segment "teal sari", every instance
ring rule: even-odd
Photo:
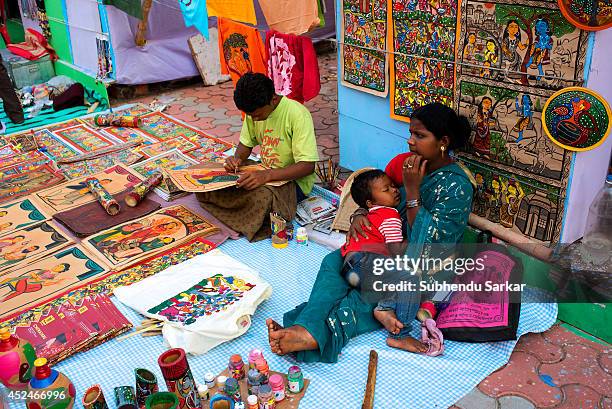
[[[341,351],[351,338],[377,329],[381,327],[373,315],[374,304],[365,302],[358,291],[349,286],[340,273],[344,261],[338,249],[326,256],[323,260],[308,301],[283,315],[283,323],[285,327],[296,325],[304,327],[317,341],[319,348],[315,350],[301,351],[297,353],[297,360],[305,362],[336,362]],[[472,204],[473,187],[469,177],[461,167],[454,163],[434,171],[425,177],[420,187],[422,205],[412,226],[407,227],[406,236],[410,244],[406,254],[410,257],[426,256],[431,244],[441,245],[451,251],[461,239],[467,224]],[[401,188],[402,199],[398,209],[405,223],[405,189]]]

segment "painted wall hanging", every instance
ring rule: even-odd
[[[543,123],[546,134],[554,143],[565,149],[576,151],[584,151],[594,149],[603,143],[609,134],[612,115],[610,106],[604,98],[594,91],[581,87],[570,87],[559,91],[552,95],[545,104],[543,111]]]
[[[458,40],[458,57],[461,62],[457,68],[457,83],[455,102],[458,111],[470,119],[472,131],[468,146],[458,154],[484,182],[481,194],[496,195],[491,185],[495,174],[501,179],[513,177],[524,189],[528,185],[533,186],[534,201],[542,204],[542,217],[530,216],[531,221],[538,219],[542,224],[538,229],[527,228],[517,217],[510,219],[513,223],[502,223],[501,218],[490,215],[500,213],[487,211],[485,217],[532,240],[547,243],[559,241],[563,221],[563,205],[569,178],[572,154],[553,143],[545,134],[543,123],[543,109],[548,99],[556,90],[583,82],[588,34],[571,25],[562,15],[555,0],[506,2],[501,0],[497,1],[465,0],[462,6],[460,34]],[[529,203],[528,193],[523,197],[516,197],[517,207]],[[474,207],[475,214],[482,213],[482,199],[478,213]]]
[[[437,101],[452,107],[455,85],[455,50],[459,19],[458,0],[449,0],[438,3],[422,0],[389,0],[392,28],[390,46],[393,53],[391,57],[391,118],[407,121],[415,108]]]
[[[386,44],[388,26],[387,19],[387,0],[347,0],[342,2],[343,7],[341,25],[342,40],[340,46],[340,77],[342,85],[381,97],[386,97],[389,87],[389,61]]]
[[[558,0],[558,4],[563,14],[573,25],[584,30],[591,31],[597,31],[606,29],[612,27],[612,2],[609,0]]]
[[[116,142],[105,136],[84,125],[78,125],[76,126],[55,131],[54,134],[56,135],[68,144],[80,152],[90,152],[99,149],[109,147],[116,143]]]

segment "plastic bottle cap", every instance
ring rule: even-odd
[[[208,393],[208,387],[204,384],[198,386],[197,390],[200,395],[206,395],[204,394]]]
[[[10,339],[11,335],[11,333],[9,329],[5,327],[5,328],[0,329],[0,340],[5,340]]]
[[[253,405],[258,403],[258,397],[255,395],[249,395],[247,399],[247,402],[249,405]]]
[[[217,383],[219,386],[220,387],[224,387],[225,384],[227,380],[227,377],[225,376],[218,376],[217,379]]]
[[[215,378],[214,374],[212,373],[206,373],[204,377],[205,381],[208,382],[212,382]]]
[[[234,363],[238,363],[242,362],[242,358],[239,354],[235,354],[230,357],[230,362]]]
[[[272,374],[269,379],[269,383],[270,385],[273,389],[282,387],[284,384],[283,379],[280,375],[276,374]]]
[[[48,362],[46,358],[37,358],[34,362],[34,366],[37,367],[41,367],[47,364],[47,362]]]

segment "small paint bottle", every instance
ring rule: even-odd
[[[260,386],[258,394],[259,404],[259,409],[276,409],[276,402],[270,385],[267,384]]]
[[[266,383],[267,385],[270,372],[269,367],[267,361],[263,358],[256,360],[256,368],[262,376],[263,379],[261,381],[262,384]]]
[[[249,365],[249,369],[255,369],[255,362],[259,359],[263,358],[263,354],[261,350],[257,349],[254,349],[250,351],[248,358]]]
[[[232,377],[237,380],[243,380],[246,375],[245,366],[241,356],[239,354],[235,354],[230,357],[228,368],[229,372]]]
[[[207,386],[209,390],[215,387],[216,383],[215,377],[213,373],[206,373],[204,378],[206,386]]]
[[[288,382],[288,388],[291,393],[300,393],[304,386],[304,379],[303,374],[301,370],[298,366],[291,366],[288,370],[287,380]]]
[[[308,245],[308,236],[307,231],[305,227],[299,227],[297,230],[296,239],[297,243],[303,245]]]
[[[240,388],[239,384],[237,380],[233,378],[228,378],[225,384],[224,391],[225,394],[230,397],[235,401],[233,402],[240,402],[241,400]]]
[[[283,377],[277,374],[274,374],[269,377],[269,384],[273,391],[275,400],[277,403],[283,401],[285,398],[285,386]]]
[[[207,385],[205,384],[201,385],[199,385],[197,389],[200,399],[205,401],[209,399],[209,389]]]
[[[247,409],[259,409],[258,398],[256,395],[249,395],[247,399]]]
[[[222,375],[217,377],[217,386],[219,391],[223,391],[224,390],[227,379],[227,377]]]
[[[260,378],[261,380],[261,374],[255,369],[251,369],[248,371],[247,378],[247,383],[248,391],[249,395],[257,395],[258,390],[261,383]]]

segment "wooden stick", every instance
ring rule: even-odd
[[[149,326],[133,332],[127,335],[126,335],[116,339],[119,341],[124,340],[140,333],[146,332],[160,327],[164,323],[160,323]]]
[[[378,355],[375,350],[371,350],[369,357],[368,372],[368,376],[366,385],[364,398],[362,406],[362,409],[373,409],[374,403],[374,397],[376,382],[377,365],[378,361]]]

